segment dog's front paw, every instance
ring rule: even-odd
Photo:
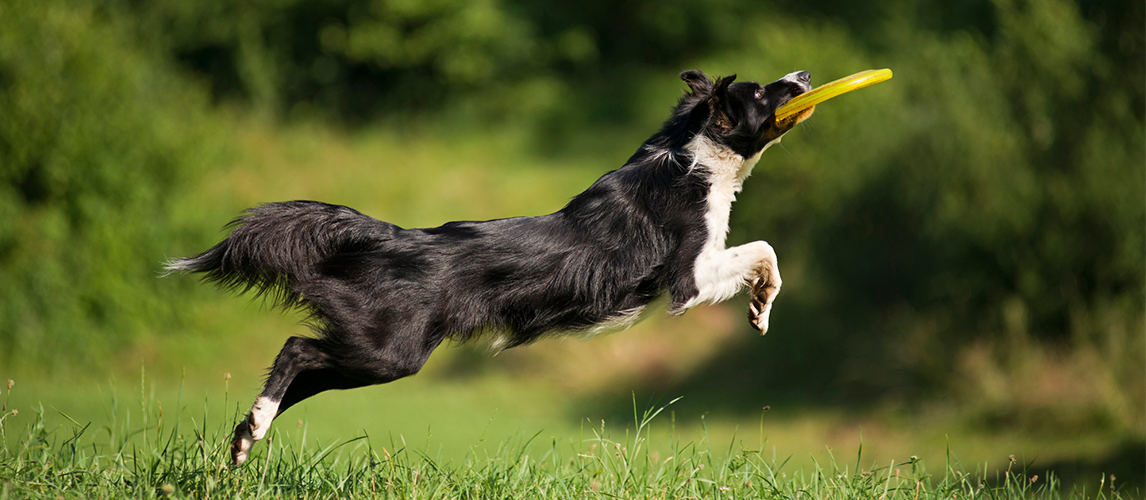
[[[763,335],[768,332],[770,311],[774,300],[780,289],[781,283],[780,275],[774,264],[762,268],[749,279],[750,295],[750,302],[747,316],[751,325]]]

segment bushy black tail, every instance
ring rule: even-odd
[[[226,239],[198,256],[174,259],[165,264],[166,272],[205,273],[204,279],[215,283],[224,288],[242,291],[254,290],[260,295],[269,295],[278,306],[291,307],[302,303],[295,286],[316,275],[318,264],[332,255],[371,250],[381,241],[392,238],[398,227],[372,218],[347,207],[309,201],[293,201],[264,204],[246,211],[229,225],[235,229]]]

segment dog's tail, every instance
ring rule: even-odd
[[[257,294],[270,296],[275,304],[285,307],[300,305],[301,299],[295,286],[315,276],[319,263],[336,254],[366,251],[376,248],[380,241],[391,239],[400,228],[367,216],[347,207],[308,201],[267,203],[249,210],[226,226],[235,228],[226,239],[198,256],[173,259],[164,264],[167,273],[205,273],[204,279],[215,283],[224,288],[243,291],[255,290]]]

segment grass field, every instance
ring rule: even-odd
[[[112,393],[105,398],[114,418],[101,426],[82,422],[57,409],[41,405],[22,411],[9,407],[14,388],[9,385],[0,422],[0,433],[7,444],[0,452],[0,498],[558,498],[1041,498],[1133,498],[1137,493],[1120,490],[1115,476],[1103,477],[1090,489],[1080,483],[1065,489],[1053,473],[1039,473],[1012,455],[1002,467],[963,463],[948,449],[933,463],[913,455],[886,461],[870,459],[861,441],[851,454],[828,448],[801,461],[779,453],[766,437],[763,417],[758,438],[721,441],[708,437],[707,428],[698,441],[677,429],[670,405],[641,408],[634,398],[632,421],[622,427],[584,422],[575,434],[558,438],[545,431],[500,433],[492,421],[460,456],[445,452],[431,429],[421,436],[359,434],[348,439],[328,440],[310,438],[305,420],[293,426],[280,422],[243,468],[228,467],[227,439],[231,417],[214,415],[209,403],[197,412],[181,392],[167,411],[141,378],[140,394],[134,398]],[[135,410],[119,406],[132,398],[140,405]],[[68,423],[52,426],[52,414]]]
[[[231,428],[257,390],[259,377],[186,375],[184,381],[153,380],[142,368],[132,380],[66,382],[28,378],[4,389],[1,429],[6,446],[0,453],[0,498],[62,498],[159,497],[168,489],[180,497],[593,498],[815,498],[962,498],[1141,498],[1141,489],[1125,470],[1136,465],[1132,456],[1075,474],[1061,465],[1080,456],[1104,457],[1112,452],[1101,436],[1078,434],[1058,437],[1002,434],[935,417],[846,414],[780,405],[753,418],[699,413],[684,401],[651,401],[647,395],[629,395],[630,416],[600,415],[579,398],[543,379],[525,381],[496,375],[461,381],[448,374],[450,357],[464,354],[449,351],[421,376],[378,387],[323,394],[285,413],[242,469],[229,468],[226,448]]]

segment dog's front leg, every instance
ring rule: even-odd
[[[702,253],[696,264],[698,295],[684,307],[687,308],[700,303],[713,303],[725,300],[736,294],[746,285],[750,287],[751,299],[748,314],[748,318],[752,326],[763,333],[767,332],[771,306],[781,287],[781,281],[776,254],[772,246],[763,241],[756,241],[739,246]]]

